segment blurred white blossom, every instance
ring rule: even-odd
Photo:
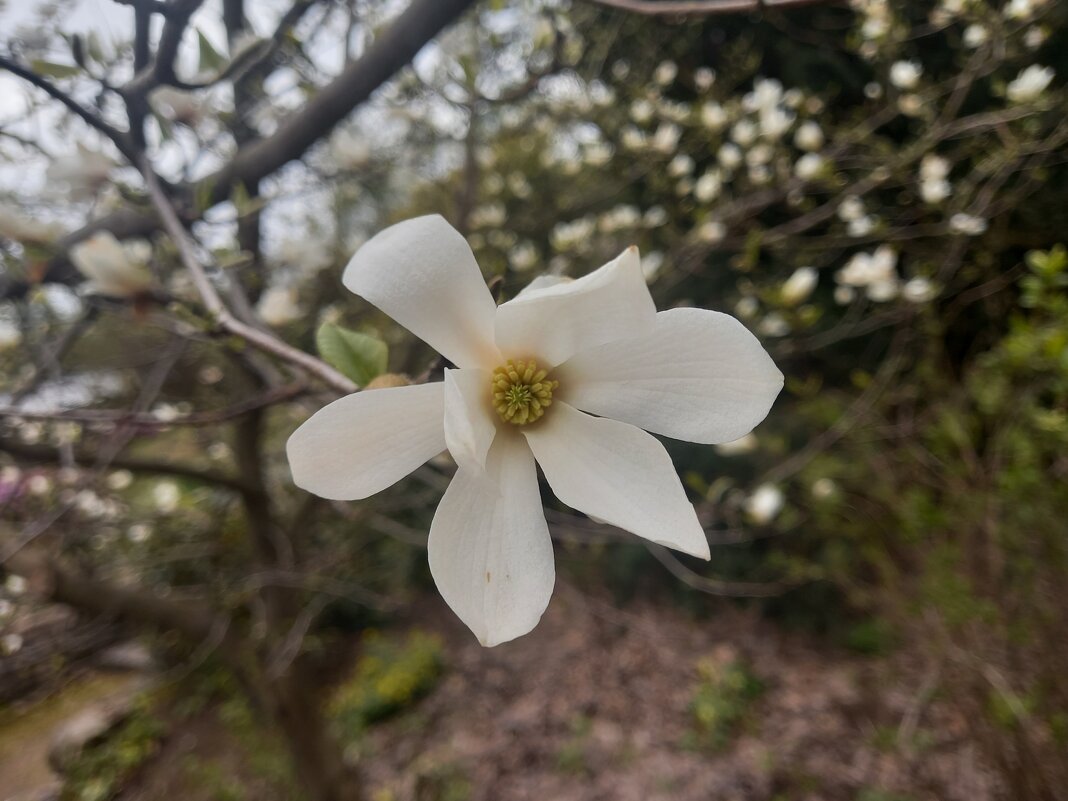
[[[922,66],[916,61],[903,61],[898,61],[891,65],[889,76],[890,76],[890,81],[896,88],[904,90],[913,90],[918,84],[923,72]]]
[[[969,236],[977,236],[982,234],[987,230],[988,226],[987,220],[978,216],[965,213],[956,213],[949,219],[949,228],[952,232]]]
[[[901,290],[901,294],[904,299],[912,303],[924,303],[929,301],[935,297],[937,292],[931,281],[927,278],[918,276],[910,279],[904,284]]]
[[[795,270],[780,289],[780,297],[783,303],[788,306],[795,306],[806,300],[814,290],[818,283],[819,276],[817,271],[812,267],[805,266]]]
[[[823,131],[817,123],[812,121],[806,121],[799,126],[796,131],[794,137],[794,142],[799,149],[810,151],[815,151],[820,149],[823,145],[825,141]]]
[[[764,525],[769,523],[779,514],[783,507],[785,498],[781,490],[773,484],[761,484],[746,500],[744,506],[746,514],[750,521],[759,525]]]
[[[1052,81],[1055,75],[1053,68],[1031,65],[1019,73],[1017,77],[1008,84],[1006,91],[1006,95],[1011,102],[1018,103],[1030,103],[1040,98]]]
[[[302,317],[302,311],[299,305],[296,291],[293,287],[277,285],[269,287],[261,294],[256,307],[257,314],[264,322],[273,327],[278,327],[286,325]]]
[[[151,249],[145,250],[146,242],[121,244],[111,232],[101,231],[73,246],[70,252],[71,262],[88,281],[86,288],[90,292],[113,297],[128,298],[143,294],[153,287],[154,279],[146,265]]]

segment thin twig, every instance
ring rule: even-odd
[[[357,391],[360,387],[327,364],[305,352],[291,346],[265,331],[239,320],[229,311],[196,255],[194,243],[181,222],[172,204],[165,194],[154,171],[146,159],[142,159],[139,166],[144,177],[149,196],[178,251],[179,256],[207,310],[221,328],[243,339],[256,348],[296,365],[337,391],[346,394]]]

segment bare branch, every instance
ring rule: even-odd
[[[110,467],[138,472],[188,478],[223,487],[240,492],[247,492],[251,488],[238,478],[219,471],[162,460],[131,456],[125,457],[114,457],[110,462]],[[61,453],[58,448],[42,445],[33,445],[17,442],[7,438],[0,438],[0,452],[6,452],[29,463],[42,464],[61,464]],[[74,463],[87,466],[93,465],[96,457],[94,453],[82,450],[74,450],[72,454]]]
[[[93,111],[84,106],[51,82],[28,67],[0,54],[0,69],[5,69],[42,90],[61,103],[77,116],[110,139],[124,156],[132,162],[136,161],[136,156],[126,132],[121,131],[108,123]]]
[[[337,391],[347,394],[358,390],[357,385],[322,361],[301,350],[293,347],[269,333],[237,319],[228,309],[198,259],[192,239],[185,229],[147,159],[142,159],[139,164],[152,202],[177,249],[184,267],[188,270],[197,291],[209,312],[220,327],[242,338],[259,349],[283,359],[303,369]]]

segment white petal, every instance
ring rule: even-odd
[[[444,384],[438,383],[361,391],[333,402],[317,412],[290,436],[286,448],[294,481],[299,487],[325,498],[337,500],[360,500],[387,488],[445,449],[444,425]]]
[[[493,342],[495,305],[468,244],[440,215],[429,215],[405,221],[385,229],[362,246],[352,258],[343,275],[343,282],[349,290],[369,301],[460,367],[494,367],[500,360]]]
[[[561,284],[571,283],[573,279],[563,276],[544,274],[536,277],[519,292],[515,297],[527,297],[536,292]]]
[[[446,444],[451,455],[458,465],[473,469],[484,469],[488,451],[496,433],[495,413],[491,405],[491,372],[470,368],[461,370],[445,369],[445,388],[444,427]]]
[[[580,350],[634,335],[652,328],[655,318],[655,307],[642,273],[637,248],[630,247],[614,260],[584,277],[531,290],[498,307],[495,327],[497,346],[506,357],[535,357],[548,366],[558,365]]]
[[[709,546],[693,506],[689,501],[669,456],[661,443],[649,434],[631,425],[613,420],[592,417],[562,402],[553,404],[541,421],[522,430],[555,495],[564,503],[588,515],[652,541],[704,559],[709,559]]]
[[[524,440],[511,431],[496,437],[488,456],[485,471],[460,467],[445,493],[433,519],[429,537],[429,562],[434,581],[448,605],[486,646],[498,645],[527,633],[537,624],[549,601],[555,581],[553,550],[542,507],[534,460]]]
[[[559,393],[569,403],[588,412],[627,422],[659,434],[697,443],[722,443],[736,440],[752,430],[766,416],[783,385],[783,376],[754,335],[732,316],[702,309],[682,308],[658,313],[653,333],[579,352],[552,375],[561,382]]]

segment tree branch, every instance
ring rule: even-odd
[[[223,487],[242,493],[250,491],[252,488],[240,479],[217,470],[199,468],[169,461],[130,456],[113,458],[110,463],[111,467],[145,473],[168,475],[183,478],[188,478]],[[0,452],[6,452],[29,463],[40,464],[61,464],[61,454],[58,448],[41,445],[32,445],[13,441],[6,438],[0,438]],[[82,465],[94,465],[97,454],[81,450],[73,450],[72,456],[75,463]]]
[[[70,605],[77,609],[107,617],[164,630],[176,630],[191,638],[201,640],[210,636],[218,621],[208,608],[189,602],[172,601],[141,591],[112,585],[85,575],[79,574],[43,554],[24,551],[11,556],[4,564],[5,571],[25,577],[34,591],[50,600]]]
[[[470,6],[475,0],[414,0],[411,6],[372,44],[361,58],[347,67],[303,107],[288,117],[270,137],[254,141],[241,148],[229,164],[185,190],[185,199],[207,196],[211,205],[227,200],[236,184],[253,185],[290,161],[298,158],[412,59],[432,38]],[[108,231],[120,239],[147,236],[161,228],[160,219],[141,210],[125,208],[92,222],[57,242],[60,253],[51,260],[45,281],[68,283],[78,278],[66,255],[70,247],[97,232]],[[27,287],[17,282],[9,282],[0,288],[0,297],[16,297],[25,292]]]
[[[81,104],[61,89],[30,68],[0,54],[0,69],[4,69],[38,87],[57,100],[89,125],[109,138],[126,158],[132,163],[136,161],[135,152],[126,133],[112,126],[91,110]]]
[[[139,163],[151,200],[176,247],[180,258],[205,306],[220,327],[242,338],[257,348],[287,361],[301,368],[341,393],[347,394],[357,391],[357,385],[327,364],[305,352],[289,345],[272,334],[237,319],[226,306],[197,257],[192,239],[185,229],[170,201],[164,193],[157,176],[146,158]]]

